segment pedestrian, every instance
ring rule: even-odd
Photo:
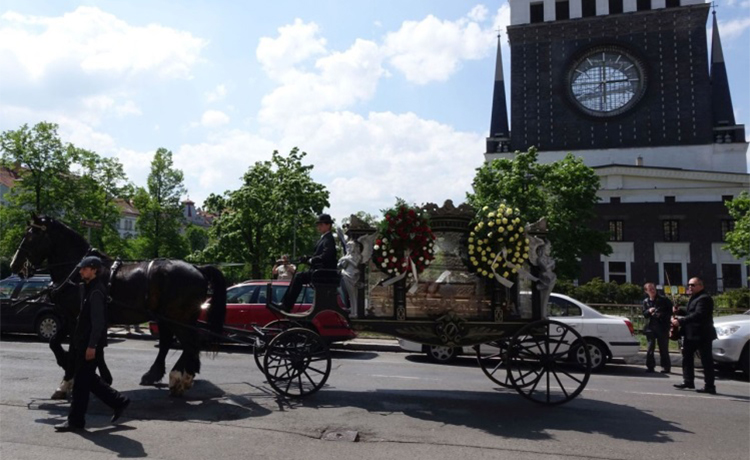
[[[281,280],[291,280],[296,272],[296,266],[289,261],[289,257],[285,254],[277,261],[273,267],[272,272],[274,278]]]
[[[669,354],[669,338],[670,322],[672,314],[672,303],[667,297],[658,294],[654,283],[649,282],[644,285],[644,290],[646,297],[643,301],[643,315],[646,320],[646,324],[644,329],[647,339],[647,347],[646,362],[647,372],[651,373],[655,372],[655,349],[658,343],[660,357],[661,373],[671,373],[671,362]]]
[[[84,430],[90,392],[92,393],[113,410],[112,422],[117,421],[129,404],[130,400],[108,385],[95,372],[97,365],[97,349],[101,349],[106,342],[107,321],[106,310],[107,288],[99,276],[102,266],[101,259],[95,256],[86,256],[78,265],[83,290],[81,307],[72,341],[75,345],[75,372],[71,404],[67,420],[61,424],[55,425],[55,430],[61,432]]]
[[[316,222],[316,228],[321,236],[317,243],[312,257],[303,257],[300,259],[301,263],[308,263],[311,270],[300,273],[297,273],[282,300],[282,308],[287,311],[291,310],[303,286],[303,285],[311,283],[313,271],[321,269],[335,271],[337,267],[337,258],[335,241],[331,232],[333,222],[329,214],[321,214]]]
[[[687,292],[690,296],[687,306],[683,308],[674,307],[674,312],[679,317],[672,319],[672,324],[681,328],[683,340],[682,354],[683,358],[683,383],[673,385],[679,389],[694,389],[694,355],[697,350],[702,360],[705,386],[695,391],[702,393],[716,394],[714,365],[712,354],[712,343],[717,337],[713,322],[713,301],[710,295],[705,291],[703,281],[699,278],[695,277],[690,279]]]

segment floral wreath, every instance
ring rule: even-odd
[[[378,269],[389,275],[412,278],[423,271],[434,259],[434,236],[429,223],[428,215],[418,208],[408,205],[402,200],[398,200],[395,207],[384,210],[384,218],[379,225],[379,237],[375,240],[373,258]]]
[[[509,287],[513,284],[508,278],[522,270],[522,266],[529,257],[529,240],[526,236],[519,210],[501,203],[496,210],[485,205],[477,215],[476,224],[468,237],[468,245],[469,261],[479,275],[490,278],[495,278],[501,283]]]

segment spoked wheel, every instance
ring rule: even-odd
[[[591,358],[587,347],[583,347],[583,359],[576,364],[566,363],[572,344],[580,341],[585,343],[579,333],[564,323],[550,320],[542,320],[528,324],[516,333],[509,345],[508,356],[508,374],[511,384],[521,395],[535,402],[548,405],[556,405],[565,403],[575,398],[585,387],[591,374]]]
[[[475,346],[478,364],[486,376],[495,383],[500,386],[506,388],[513,388],[507,364],[508,340],[500,340],[489,343]]]
[[[303,328],[292,328],[280,333],[268,344],[264,358],[264,371],[269,384],[279,393],[291,397],[300,397],[309,395],[319,390],[325,383],[330,374],[331,366],[331,359],[328,347],[317,333]]]
[[[289,329],[302,326],[298,323],[290,320],[282,319],[280,320],[275,320],[270,322],[263,327],[263,336],[257,338],[253,348],[253,354],[256,365],[261,371],[265,372],[263,359],[267,348],[268,343],[280,333]]]

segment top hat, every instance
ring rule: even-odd
[[[323,213],[325,214],[320,214],[316,222],[316,224],[320,224],[321,223],[330,225],[334,225],[330,215]]]

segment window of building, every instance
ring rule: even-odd
[[[582,17],[592,17],[596,16],[596,0],[582,0]]]
[[[740,264],[722,264],[721,266],[722,280],[723,290],[741,288],[742,286],[741,268]]]
[[[637,0],[637,11],[646,11],[651,9],[651,0]]]
[[[611,204],[620,204],[621,202],[621,198],[619,197],[610,197],[610,200],[609,200]]]
[[[663,233],[665,242],[679,242],[679,221],[675,220],[663,220]]]
[[[666,0],[666,8],[672,8],[679,7],[680,5],[680,0]]]
[[[540,23],[544,21],[544,5],[542,1],[537,3],[530,3],[530,23]]]
[[[722,202],[732,201],[733,199],[733,195],[723,195],[722,198]]]
[[[735,229],[735,221],[730,219],[726,219],[721,221],[721,240],[726,243],[726,236],[727,234]]]
[[[675,203],[676,201],[675,196],[665,196],[664,199],[665,203]]]
[[[612,14],[619,14],[623,12],[623,0],[609,0],[609,13]]]
[[[623,284],[628,282],[627,275],[627,269],[626,262],[610,261],[608,263],[608,279],[607,281],[611,282],[613,281],[619,284]]]
[[[682,263],[669,263],[665,262],[663,265],[665,274],[664,280],[665,284],[670,285],[676,286],[682,284]]]
[[[609,241],[623,241],[623,220],[609,220]]]
[[[557,0],[555,6],[555,11],[556,15],[555,16],[556,20],[565,20],[570,18],[569,7],[569,0]]]

